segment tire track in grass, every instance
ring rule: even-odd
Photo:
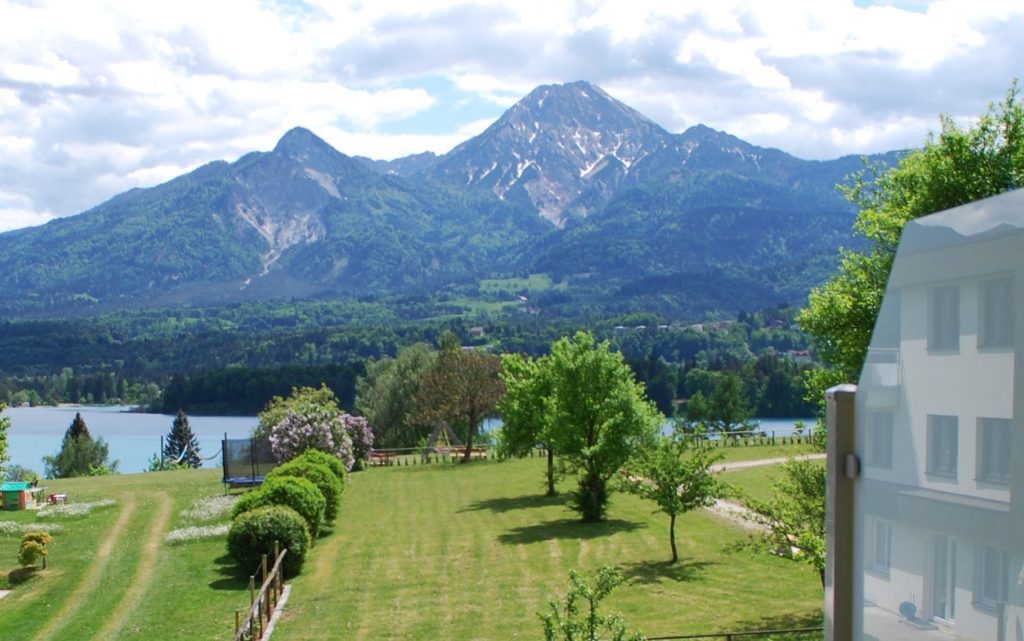
[[[137,507],[135,494],[127,494],[123,496],[124,506],[119,516],[108,532],[96,553],[92,563],[79,584],[68,596],[61,608],[52,615],[45,626],[34,637],[35,641],[49,641],[60,628],[64,626],[86,603],[90,595],[100,588],[99,578],[109,563],[113,551],[117,545]]]
[[[162,546],[163,537],[168,528],[172,511],[172,500],[165,492],[156,493],[158,504],[156,514],[151,524],[142,549],[142,554],[136,570],[130,582],[130,586],[101,629],[94,635],[93,639],[105,641],[116,637],[126,621],[134,612],[152,582],[155,565]]]

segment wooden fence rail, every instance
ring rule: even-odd
[[[249,577],[250,606],[244,618],[240,609],[235,610],[235,628],[234,641],[260,641],[280,600],[283,588],[283,560],[287,553],[287,548],[279,550],[279,544],[275,541],[274,552],[275,562],[268,573],[268,559],[266,554],[262,555],[261,566],[262,584],[258,594],[255,590],[255,575]]]
[[[727,641],[732,641],[737,638],[755,636],[782,635],[791,635],[817,633],[823,633],[824,628],[820,626],[816,627],[811,627],[780,629],[741,631],[722,632],[702,634],[678,635],[647,637],[648,641],[690,640],[691,639],[724,639]]]

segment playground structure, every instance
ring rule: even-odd
[[[272,452],[269,440],[254,438],[228,439],[225,433],[221,448],[223,473],[222,482],[228,487],[242,487],[256,485],[260,485],[269,471],[277,467],[278,463]]]

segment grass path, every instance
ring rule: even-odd
[[[155,495],[158,503],[157,511],[154,517],[142,548],[142,557],[130,582],[129,588],[102,628],[92,638],[101,641],[115,638],[125,623],[135,611],[152,582],[154,571],[161,548],[164,535],[167,531],[172,513],[173,502],[166,493],[161,492]]]
[[[101,588],[99,578],[109,563],[113,552],[127,528],[127,525],[137,508],[137,500],[135,494],[125,494],[122,499],[123,506],[120,514],[98,549],[86,574],[62,605],[60,609],[49,618],[47,624],[34,636],[35,641],[48,641],[53,638],[55,633],[84,606],[91,595]]]

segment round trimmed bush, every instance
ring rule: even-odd
[[[268,566],[273,564],[274,542],[278,541],[282,549],[287,548],[288,552],[284,559],[284,569],[286,576],[294,576],[300,569],[311,543],[310,533],[303,517],[290,507],[279,505],[269,505],[239,514],[234,520],[228,533],[227,542],[228,552],[245,572],[254,573],[259,565],[263,554],[268,555]]]
[[[301,515],[309,528],[309,532],[314,539],[318,536],[320,527],[324,520],[326,501],[323,494],[310,480],[292,476],[280,476],[272,478],[266,478],[260,487],[243,495],[235,505],[232,513],[233,517],[256,508],[271,505],[282,505],[290,507]]]
[[[324,518],[326,523],[333,523],[337,515],[340,499],[343,489],[341,483],[330,469],[325,465],[314,463],[309,460],[300,457],[277,467],[266,475],[266,479],[270,479],[285,476],[292,476],[308,479],[320,490],[326,501]]]
[[[344,486],[347,479],[347,474],[344,463],[337,457],[316,449],[308,449],[294,460],[307,460],[311,462],[327,466]]]

